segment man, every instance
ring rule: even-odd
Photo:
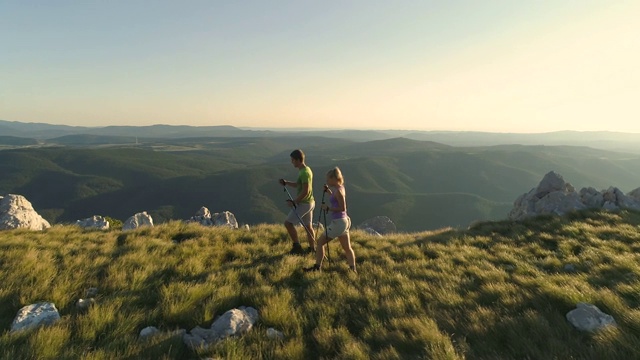
[[[293,246],[289,254],[304,254],[304,251],[299,241],[297,231],[294,224],[301,223],[305,229],[309,245],[309,252],[315,252],[315,236],[312,224],[313,209],[315,205],[312,188],[312,182],[313,174],[311,168],[305,164],[305,155],[302,150],[298,149],[293,151],[290,155],[292,165],[299,170],[298,177],[296,182],[292,182],[281,179],[279,181],[282,186],[289,186],[297,189],[297,197],[287,200],[291,209],[284,224],[293,242]]]

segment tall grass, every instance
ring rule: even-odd
[[[205,227],[177,222],[127,232],[82,230],[72,226],[55,226],[43,232],[17,230],[0,232],[0,350],[1,358],[24,359],[185,359],[206,357],[240,359],[640,359],[640,250],[640,213],[625,212],[582,212],[563,217],[543,217],[518,223],[509,221],[480,223],[465,231],[444,230],[429,232],[398,234],[378,238],[354,230],[352,238],[359,274],[350,272],[338,243],[330,243],[331,259],[320,273],[303,273],[300,268],[313,264],[312,257],[287,256],[290,244],[283,226],[261,224],[248,231]],[[173,331],[209,325],[226,310],[244,305],[256,308],[261,316],[255,327],[245,335],[224,340],[207,349],[190,351]],[[54,301],[63,318],[53,326],[10,334],[10,324],[21,307],[39,301]],[[592,334],[576,331],[564,317],[579,302],[590,302],[615,318],[619,326]],[[91,286],[99,289],[95,305],[83,312],[74,305]],[[143,341],[137,334],[146,326],[157,326],[163,333]],[[270,340],[265,333],[270,326],[284,332],[283,340]]]

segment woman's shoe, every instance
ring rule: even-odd
[[[313,267],[303,268],[304,273],[305,272],[312,272],[319,271],[321,270],[320,266],[316,264],[317,265],[311,266]]]

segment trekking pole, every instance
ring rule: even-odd
[[[325,235],[325,239],[329,238],[328,237],[327,221],[326,216],[328,212],[328,208],[327,210],[323,211]],[[327,259],[330,263],[331,261],[330,254],[329,241],[327,241],[326,246]]]
[[[312,237],[313,237],[311,232],[304,223],[302,219],[298,213],[297,212],[297,207],[290,193],[286,187],[286,183],[284,183],[283,187],[289,198],[288,202],[289,200],[292,204],[293,206],[293,211],[298,219],[300,223],[308,234]],[[280,180],[284,181],[283,179]]]

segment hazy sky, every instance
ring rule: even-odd
[[[201,125],[232,125],[242,127],[293,127],[497,131],[504,132],[542,132],[558,130],[602,130],[640,132],[640,0],[446,0],[278,1],[56,0],[0,0],[0,119],[86,126],[172,124]]]

